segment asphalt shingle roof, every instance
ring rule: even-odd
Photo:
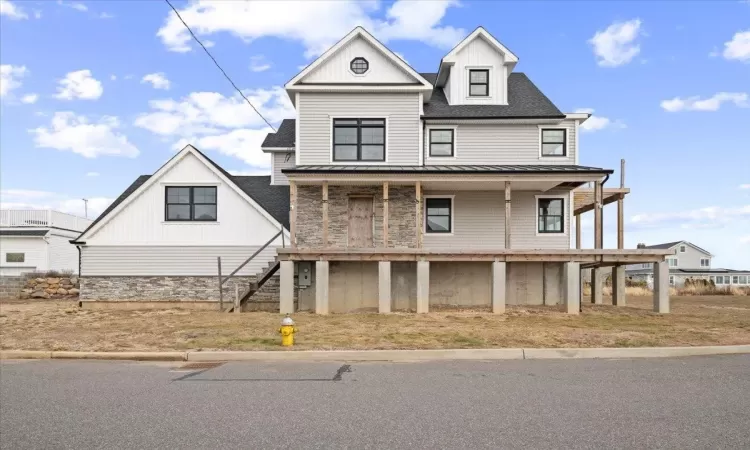
[[[377,166],[355,165],[305,165],[281,170],[285,173],[323,172],[328,173],[359,173],[363,172],[384,173],[434,173],[447,174],[480,173],[504,174],[511,173],[543,173],[547,174],[564,173],[593,173],[612,174],[613,170],[593,167],[574,165],[440,165],[418,166]]]
[[[12,230],[0,230],[0,236],[31,236],[29,237],[38,236],[45,236],[49,230],[32,230],[14,229]]]
[[[269,133],[266,137],[260,147],[295,147],[295,119],[284,119],[281,123],[276,133]]]
[[[523,72],[512,72],[508,78],[508,105],[449,105],[442,88],[436,87],[433,91],[430,101],[424,105],[424,118],[548,118],[564,118],[565,116],[531,81]],[[422,73],[421,75],[434,85],[437,77],[437,73]]]

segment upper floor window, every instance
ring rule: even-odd
[[[485,97],[489,96],[489,69],[469,69],[469,96]]]
[[[564,233],[564,200],[560,198],[538,198],[538,233]]]
[[[701,267],[710,267],[710,259],[708,258],[701,258],[700,263]]]
[[[358,75],[364,74],[369,68],[369,62],[365,58],[361,57],[355,57],[350,63],[350,68],[352,72]]]
[[[438,157],[447,156],[454,156],[454,129],[430,129],[429,134],[430,138],[429,143],[429,155]]]
[[[668,263],[668,267],[671,267],[676,268],[678,265],[678,259],[676,258],[666,258],[666,259]]]
[[[452,233],[452,198],[425,198],[425,205],[426,213],[425,215],[426,233]]]
[[[165,206],[165,216],[166,221],[217,221],[217,187],[209,186],[211,187],[166,187]]]
[[[333,119],[333,161],[385,161],[385,119]]]
[[[679,252],[681,253],[685,253],[686,251],[686,247],[685,245],[681,245],[679,248]]]
[[[541,156],[566,156],[567,152],[566,143],[566,137],[567,129],[541,129]]]
[[[6,253],[6,262],[11,263],[21,263],[25,262],[25,253]]]

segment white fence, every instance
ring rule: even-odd
[[[60,212],[51,210],[0,210],[0,227],[53,227],[82,232],[92,223],[92,219],[87,219],[70,214]]]

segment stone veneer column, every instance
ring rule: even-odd
[[[378,295],[379,301],[379,313],[391,313],[391,265],[390,261],[381,261],[378,263],[379,269],[379,291]]]
[[[417,262],[417,313],[429,313],[429,292],[430,262],[422,260]]]
[[[280,314],[289,314],[294,313],[294,261],[280,261]]]
[[[566,313],[578,315],[580,311],[580,289],[581,285],[580,280],[580,264],[576,262],[569,262],[564,264],[563,278],[564,286],[564,300],[566,307]]]
[[[329,261],[316,261],[315,274],[316,291],[315,310],[316,314],[320,314],[324,315],[329,313]]]
[[[653,274],[654,278],[653,303],[653,311],[660,313],[670,313],[669,284],[669,269],[667,261],[661,261],[654,264],[654,270]]]
[[[492,282],[491,299],[492,309],[493,313],[500,314],[504,313],[506,308],[506,262],[495,261],[491,263],[491,278]]]

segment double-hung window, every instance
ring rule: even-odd
[[[567,130],[563,128],[557,128],[553,129],[541,129],[541,156],[556,156],[563,157],[567,155],[567,149],[566,136]]]
[[[429,129],[429,155],[432,157],[450,157],[454,156],[454,129]]]
[[[666,258],[666,259],[668,263],[668,267],[670,267],[674,268],[678,267],[678,259],[676,258]]]
[[[425,198],[425,205],[426,213],[425,215],[426,233],[452,233],[452,198]]]
[[[166,187],[165,204],[165,217],[166,221],[217,221],[217,188],[213,186],[207,186],[205,187]]]
[[[339,162],[346,161],[367,161],[380,162],[385,161],[385,149],[386,132],[385,119],[333,119],[333,161]]]
[[[560,198],[538,198],[538,233],[564,233],[564,200]]]
[[[485,97],[489,96],[489,69],[469,69],[469,97]]]
[[[700,261],[700,266],[703,267],[710,267],[710,259],[708,258],[701,258]]]

